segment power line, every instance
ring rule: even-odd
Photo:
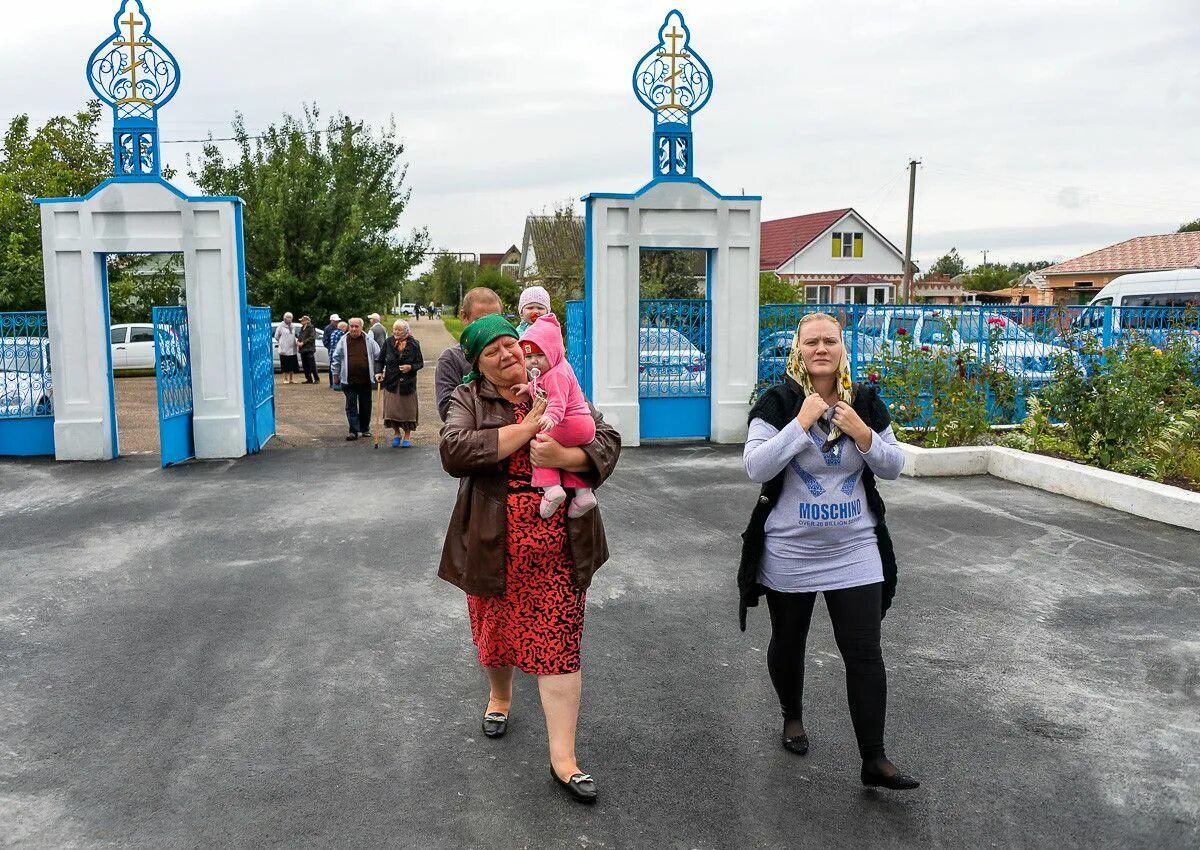
[[[182,139],[160,140],[160,144],[200,144],[212,142],[219,142],[240,141],[242,137],[217,137],[213,138],[191,139]],[[298,131],[302,135],[317,135],[332,132],[328,130],[316,130],[312,131]],[[248,140],[260,140],[267,138],[267,134],[250,135],[245,137]],[[289,134],[293,131],[288,131]]]

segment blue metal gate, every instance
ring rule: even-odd
[[[658,299],[640,301],[638,347],[640,434],[643,439],[690,438],[709,438],[711,429],[710,388],[711,344],[710,325],[711,302],[703,299]]]
[[[566,302],[566,340],[567,358],[585,394],[591,400],[590,352],[589,345],[588,320],[585,301],[578,300]]]
[[[269,307],[247,307],[248,316],[246,361],[250,377],[250,399],[248,407],[248,452],[258,453],[275,433],[274,368],[271,311]]]
[[[159,307],[152,308],[152,320],[154,328],[155,364],[159,421],[161,466],[165,467],[193,458],[195,454],[193,423],[193,402],[187,308],[183,306]]]
[[[0,455],[51,455],[55,454],[52,386],[47,317],[46,312],[22,312],[18,313],[0,313]]]

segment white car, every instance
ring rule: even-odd
[[[30,337],[17,337],[0,340],[0,417],[51,416],[53,409],[49,349],[49,339]]]
[[[315,355],[317,371],[329,371],[330,352],[322,345],[322,334],[321,329],[317,329],[317,339]],[[274,338],[274,333],[280,322],[272,322],[272,338],[274,369],[278,373],[281,369],[280,353],[278,343]],[[299,322],[293,322],[296,332],[300,327]],[[301,361],[300,366],[302,371],[303,365]]]
[[[1058,356],[1072,354],[1068,348],[1040,342],[1010,318],[995,312],[962,311],[951,314],[935,310],[890,307],[868,310],[856,327],[859,338],[858,364],[868,363],[878,357],[883,349],[895,350],[899,340],[907,335],[914,345],[939,350],[968,348],[979,353],[981,357],[993,358],[1002,370],[1029,383],[1042,384],[1052,379]]]
[[[400,305],[399,310],[399,315],[404,315],[411,316],[415,315],[416,307],[415,303],[410,302]]]
[[[155,368],[154,328],[150,323],[114,324],[110,329],[110,344],[112,356],[112,366],[114,371]]]
[[[644,397],[693,397],[702,396],[706,393],[707,363],[706,356],[676,328],[642,327],[639,331],[639,396]]]

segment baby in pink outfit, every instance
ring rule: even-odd
[[[536,319],[526,330],[520,340],[530,378],[529,391],[545,393],[547,408],[539,423],[540,430],[564,446],[579,447],[592,443],[596,434],[595,423],[575,373],[566,358],[561,328],[555,315],[551,313]],[[580,517],[595,507],[597,503],[593,490],[583,478],[571,472],[534,466],[531,484],[544,490],[539,510],[542,518],[550,518],[566,500],[567,495],[564,485],[576,491],[568,511],[568,517]]]

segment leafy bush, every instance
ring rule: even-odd
[[[1042,389],[1021,429],[1004,444],[1030,451],[1061,455],[1099,467],[1160,481],[1175,476],[1199,483],[1200,461],[1196,451],[1200,440],[1200,345],[1195,337],[1180,334],[1157,346],[1145,338],[1129,338],[1105,349],[1092,337],[1082,339],[1080,357],[1059,357],[1053,382]],[[1051,426],[1050,419],[1063,423],[1060,429]]]
[[[976,444],[989,431],[991,415],[1011,416],[1016,404],[1016,383],[995,361],[980,361],[975,345],[960,347],[919,345],[904,327],[895,329],[896,345],[883,347],[871,366],[869,379],[879,381],[895,426],[904,439],[928,447],[944,447]],[[987,347],[988,352],[999,350],[993,345]]]

